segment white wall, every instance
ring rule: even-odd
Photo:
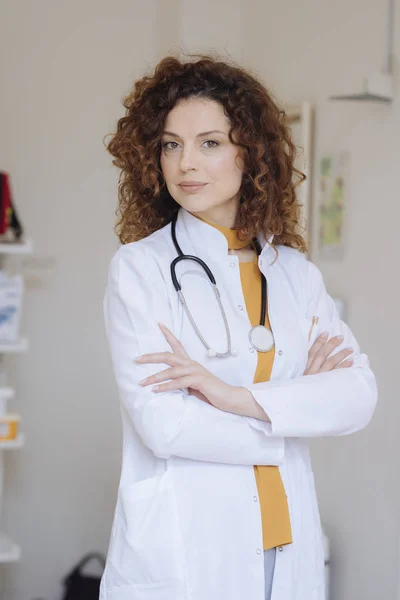
[[[333,545],[334,600],[375,600],[379,597],[395,598],[399,558],[397,553],[399,488],[396,472],[399,444],[396,430],[400,412],[395,394],[397,311],[395,282],[391,275],[396,272],[399,254],[394,242],[400,212],[395,181],[400,123],[399,100],[391,106],[335,104],[326,100],[330,94],[360,89],[362,76],[381,66],[384,30],[384,4],[378,0],[340,0],[336,2],[273,0],[198,2],[194,0],[124,1],[86,0],[64,3],[3,0],[0,17],[0,70],[2,93],[0,97],[0,167],[11,172],[15,199],[27,231],[35,242],[37,259],[55,259],[55,269],[26,268],[27,276],[38,275],[43,288],[27,290],[23,327],[32,342],[29,354],[8,360],[18,395],[12,408],[21,413],[27,437],[26,450],[6,457],[7,487],[3,526],[23,545],[23,562],[2,569],[3,597],[9,600],[30,600],[38,595],[50,600],[58,598],[58,581],[79,556],[92,548],[106,550],[120,467],[120,430],[117,400],[103,328],[102,303],[108,262],[118,243],[113,235],[117,175],[101,142],[104,135],[112,130],[122,112],[121,99],[137,76],[160,56],[181,46],[187,51],[222,50],[255,69],[283,102],[311,100],[317,107],[316,156],[326,150],[349,150],[352,155],[347,255],[343,263],[320,263],[331,291],[348,299],[350,324],[370,357],[380,383],[381,401],[375,419],[367,430],[350,438],[318,441],[314,447],[314,460],[322,514]],[[396,50],[398,56],[400,40],[400,6],[397,0]]]
[[[242,0],[203,0],[199,2],[192,0],[181,0],[180,9],[180,19],[181,23],[180,34],[180,46],[184,52],[219,52],[231,57],[235,60],[240,60],[242,39],[241,32],[241,27],[243,4]]]

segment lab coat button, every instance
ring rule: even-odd
[[[257,549],[257,554],[260,555],[261,553],[261,549]]]
[[[254,348],[250,347],[249,350],[251,353],[254,353]]]
[[[236,265],[236,263],[232,262],[231,264],[230,262],[230,265],[233,269]]]
[[[279,552],[282,552],[283,551],[283,547],[281,546],[278,547]]]
[[[259,501],[258,500],[257,496],[253,496],[253,501],[255,502]]]
[[[241,312],[243,310],[243,306],[242,305],[238,305],[238,308]]]
[[[279,350],[278,353],[279,356],[282,356],[283,354],[283,350]]]

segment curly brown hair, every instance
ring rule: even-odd
[[[195,55],[196,59],[184,62],[173,56],[167,56],[156,65],[154,72],[136,81],[132,90],[122,101],[127,113],[118,122],[116,132],[106,147],[113,157],[113,164],[121,169],[118,188],[119,206],[116,212],[118,219],[114,229],[122,244],[142,239],[170,222],[180,207],[170,194],[164,181],[160,165],[161,139],[167,115],[179,101],[194,98],[209,99],[221,104],[231,123],[229,141],[243,149],[244,169],[240,192],[240,204],[234,228],[242,240],[263,231],[265,235],[274,234],[274,245],[281,244],[306,252],[307,248],[299,223],[301,206],[297,198],[296,189],[305,179],[305,175],[294,166],[296,148],[291,138],[291,132],[285,120],[285,112],[278,107],[271,94],[257,78],[243,68],[209,55]]]

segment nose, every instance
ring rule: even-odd
[[[196,149],[188,147],[182,149],[180,160],[180,167],[182,171],[187,171],[192,170],[197,168]]]

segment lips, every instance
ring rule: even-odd
[[[183,183],[178,185],[180,186],[180,187],[187,190],[193,190],[201,188],[207,185],[207,183]]]

